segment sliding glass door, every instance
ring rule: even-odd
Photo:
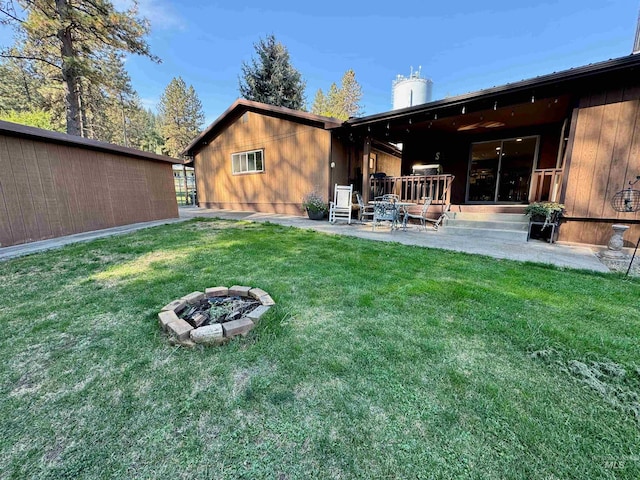
[[[502,202],[507,203],[522,203],[527,201],[532,172],[536,161],[538,145],[538,137],[523,137],[511,139],[473,143],[471,147],[467,195],[467,202],[488,203]]]

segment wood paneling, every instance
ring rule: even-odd
[[[619,191],[627,186],[627,182],[640,174],[640,88],[634,87],[592,92],[580,99],[575,126],[570,133],[569,142],[571,146],[567,172],[566,189],[564,197],[566,222],[561,226],[559,239],[564,241],[595,244],[606,244],[611,236],[611,223],[630,223],[640,220],[640,213],[623,213],[614,211],[611,205],[611,198]],[[633,235],[638,227],[634,227],[626,235]]]
[[[301,213],[301,203],[304,196],[313,190],[320,192],[328,200],[330,169],[331,133],[322,129],[254,112],[248,112],[246,122],[240,116],[196,154],[194,164],[196,171],[198,198],[201,205],[223,208],[239,208],[256,211],[282,213]],[[233,175],[231,165],[231,154],[258,149],[264,149],[264,172]]]
[[[377,161],[376,168],[377,172],[383,172],[387,174],[387,176],[397,177],[401,175],[401,166],[402,162],[400,158],[382,151],[374,147],[372,150],[377,156]]]
[[[40,141],[29,138],[0,134],[0,247],[121,225],[178,216],[171,164],[165,161],[132,157],[119,151],[109,152],[90,149],[80,145],[51,143],[44,138]]]
[[[615,223],[621,223],[629,225],[631,228],[624,233],[623,238],[625,247],[630,247],[634,246],[640,236],[640,224],[633,224],[625,222],[603,221],[584,221],[574,220],[572,221],[563,221],[560,226],[558,240],[563,242],[580,243],[595,245],[607,245],[613,233],[612,226]]]

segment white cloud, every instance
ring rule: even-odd
[[[138,6],[140,15],[150,21],[152,30],[159,29],[178,29],[183,30],[186,26],[186,22],[174,9],[167,0],[138,0]],[[134,3],[130,0],[114,0],[113,3],[118,10],[129,9]]]
[[[159,98],[140,98],[140,102],[143,108],[148,109],[150,109],[155,112],[157,110],[157,106],[159,102]]]

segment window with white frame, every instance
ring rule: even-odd
[[[250,151],[237,153],[232,154],[232,174],[256,173],[264,171],[263,154],[263,150],[254,150]]]

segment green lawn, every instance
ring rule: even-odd
[[[214,478],[218,479],[399,478],[555,479],[640,478],[640,281],[611,274],[597,274],[322,234],[273,225],[203,220],[154,228],[0,263],[0,390],[0,478]],[[253,285],[268,291],[277,303],[248,337],[221,347],[189,348],[171,346],[157,325],[157,311],[172,299],[212,285]]]

